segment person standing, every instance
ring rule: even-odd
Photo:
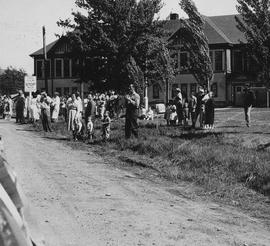
[[[79,107],[77,99],[75,94],[72,94],[71,99],[67,101],[68,113],[68,131],[72,131],[74,141],[75,139],[76,141],[76,121],[78,117],[78,113]]]
[[[136,93],[135,88],[133,84],[130,84],[129,88],[129,92],[126,96],[125,98],[126,102],[126,112],[125,131],[125,136],[126,138],[130,138],[132,133],[137,139],[138,135],[138,126],[137,122],[139,105],[140,105],[140,98],[139,94]]]
[[[208,96],[205,101],[205,129],[212,129],[214,124],[214,112],[215,110],[213,97],[213,93],[211,90],[208,94]]]
[[[95,118],[96,112],[96,104],[94,100],[93,101],[93,97],[90,93],[88,96],[88,100],[87,105],[85,109],[85,125],[89,124],[88,123],[89,116],[90,118],[91,116],[91,120],[93,123]]]
[[[191,92],[189,100],[189,116],[191,119],[193,129],[194,127],[195,129],[196,119],[196,113],[197,101],[197,97],[196,97],[194,92]]]
[[[16,123],[19,123],[24,124],[25,122],[24,114],[25,106],[25,99],[24,94],[22,90],[19,91],[19,96],[17,100],[16,107]]]
[[[50,97],[49,98],[45,92],[43,92],[41,96],[40,103],[41,114],[41,118],[43,129],[46,132],[51,132],[52,130],[51,131],[50,114],[50,106],[51,102]]]
[[[180,88],[176,88],[177,95],[176,95],[174,99],[174,103],[176,107],[176,111],[178,120],[178,125],[182,125],[183,117],[183,99],[182,95],[181,90]]]
[[[249,84],[246,84],[244,89],[243,102],[246,125],[248,128],[250,125],[250,118],[252,106],[255,104],[255,100],[256,100],[254,92],[251,89]]]
[[[53,96],[51,107],[52,105],[52,122],[57,122],[58,120],[59,113],[60,109],[60,99],[59,94],[60,93],[56,92],[54,94],[54,98]]]
[[[204,89],[201,87],[200,86],[197,96],[197,102],[196,106],[195,115],[194,121],[192,126],[195,130],[196,122],[199,116],[200,129],[201,128],[203,128],[204,114],[204,103],[202,99],[203,99],[205,95],[204,93]]]

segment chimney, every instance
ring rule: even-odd
[[[178,20],[179,18],[179,14],[175,13],[171,13],[170,16],[170,20]]]

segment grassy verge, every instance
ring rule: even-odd
[[[100,124],[97,124],[96,131],[97,139],[91,144],[91,148],[98,148],[104,154],[112,155],[113,150],[114,156],[125,162],[145,167],[151,168],[159,172],[161,176],[174,182],[185,181],[194,184],[200,188],[196,190],[196,193],[207,197],[211,196],[215,200],[224,202],[228,204],[251,210],[259,215],[270,218],[269,207],[270,185],[270,152],[253,149],[244,147],[241,143],[241,136],[232,140],[227,138],[225,133],[213,132],[204,132],[200,131],[192,132],[174,127],[161,126],[157,127],[155,123],[140,122],[140,135],[139,139],[124,139],[124,122],[120,120],[113,122],[111,137],[107,142],[102,141],[99,137]],[[55,135],[69,136],[62,122],[54,126]],[[36,129],[41,128],[38,125]]]

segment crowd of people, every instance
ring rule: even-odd
[[[41,121],[44,132],[52,132],[52,124],[58,122],[59,118],[66,122],[67,130],[71,132],[74,140],[83,139],[87,139],[91,142],[95,137],[94,131],[98,118],[101,125],[102,133],[102,137],[105,141],[110,138],[110,131],[112,119],[121,117],[121,115],[125,117],[125,137],[130,138],[131,136],[138,137],[138,119],[147,120],[153,120],[155,115],[155,107],[150,107],[146,110],[140,103],[140,96],[136,91],[134,85],[130,84],[129,90],[125,96],[117,94],[113,90],[103,93],[89,93],[83,101],[78,91],[68,96],[61,96],[56,91],[52,97],[45,92],[36,92],[31,95],[27,94],[20,90],[18,95],[15,99],[16,123],[24,124],[25,123],[31,123],[35,124],[39,121]],[[199,87],[197,92],[191,92],[189,96],[182,93],[180,88],[176,88],[176,96],[166,104],[165,117],[168,126],[174,126],[178,125],[195,129],[197,121],[201,129],[213,129],[214,125],[215,107],[213,91],[206,91],[203,87]],[[254,92],[246,85],[244,92],[244,108],[246,124],[249,128],[250,122],[250,113],[255,101],[255,97]],[[13,101],[9,95],[5,95],[0,98],[0,107],[3,118],[9,120],[13,113]]]
[[[196,123],[199,119],[200,128],[205,129],[213,129],[214,125],[214,114],[215,110],[214,105],[213,92],[205,90],[201,87],[200,87],[197,93],[193,92],[188,96],[183,95],[180,88],[177,88],[176,91],[177,93],[174,99],[169,102],[166,106],[165,118],[167,122],[167,125],[172,125],[189,126],[189,122],[191,122],[191,127],[195,128]]]

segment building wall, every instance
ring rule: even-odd
[[[56,91],[60,93],[62,95],[67,95],[75,91],[81,91],[80,84],[73,82],[77,79],[48,79],[48,84],[49,94],[53,94]],[[37,89],[40,90],[40,91],[45,89],[45,81],[43,80],[37,80]],[[88,92],[89,90],[89,85],[85,84],[84,85],[84,89],[83,87],[84,92]]]
[[[192,74],[181,74],[176,76],[175,82],[169,85],[169,99],[173,99],[174,95],[174,91],[177,87],[181,88],[182,92],[188,96],[189,96],[192,90],[198,91],[197,90],[198,86],[199,86],[196,80]],[[230,90],[229,89],[226,93],[226,77],[224,73],[215,73],[212,82],[212,86],[213,84],[212,90],[216,93],[215,97],[215,101],[219,104],[221,105],[225,105],[227,103],[226,96],[229,91],[230,94]],[[153,95],[153,85],[148,87],[148,91],[149,101],[150,103],[165,102],[166,94],[164,85],[160,85],[160,87],[159,98],[154,98]],[[186,94],[185,91],[185,87],[186,89]]]

